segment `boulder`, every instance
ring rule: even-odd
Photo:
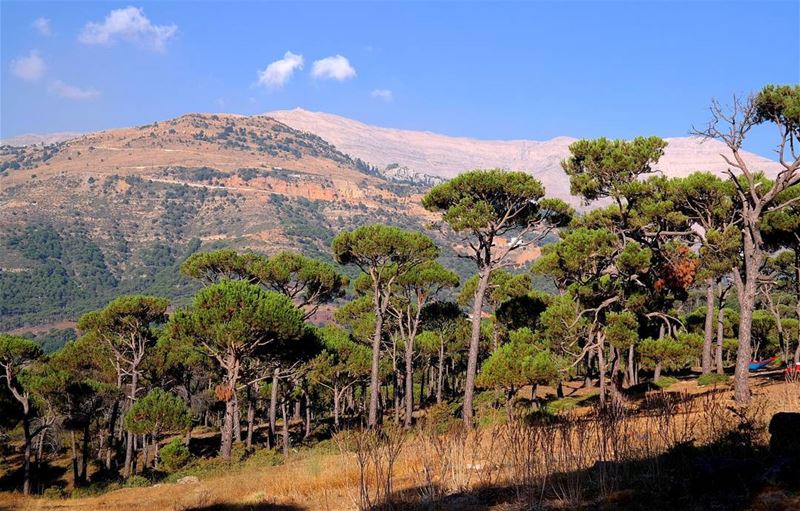
[[[774,415],[770,421],[769,427],[770,439],[770,450],[777,455],[800,455],[800,413],[792,412],[779,412]]]
[[[181,485],[190,484],[194,484],[199,483],[199,478],[195,476],[186,476],[182,478],[181,478],[176,481],[176,483]]]

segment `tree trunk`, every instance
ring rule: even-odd
[[[706,280],[706,313],[704,329],[704,340],[701,365],[702,369],[702,374],[707,374],[711,372],[712,366],[712,349],[714,333],[714,324],[713,319],[715,304],[715,299],[714,280],[710,278]]]
[[[724,310],[723,303],[720,303],[717,315],[717,335],[716,358],[716,372],[719,374],[723,374],[724,370],[723,358],[724,342]]]
[[[743,406],[750,404],[751,396],[749,385],[749,365],[752,355],[751,337],[752,333],[752,318],[757,290],[757,278],[762,262],[759,248],[747,232],[748,228],[744,227],[745,233],[743,237],[744,245],[744,267],[742,273],[735,269],[734,274],[740,306],[739,333],[737,356],[734,377],[734,394],[736,405]],[[752,229],[759,229],[755,225]]]
[[[406,428],[410,428],[412,424],[413,404],[413,351],[414,335],[410,333],[406,342],[405,351],[405,409],[404,424]]]
[[[80,477],[78,463],[77,444],[74,431],[70,431],[71,449],[71,462],[73,473],[73,479],[77,487]]]
[[[81,471],[79,481],[80,479],[81,484],[85,484],[87,480],[87,474],[90,457],[89,447],[90,429],[91,424],[88,421],[84,426],[83,434],[82,447],[82,458]]]
[[[124,465],[123,475],[128,478],[131,474],[131,466],[133,454],[133,448],[134,436],[131,431],[127,431],[126,440],[126,453]],[[138,382],[138,373],[135,368],[132,371],[131,387],[129,397],[130,403],[128,404],[132,407],[135,402]]]
[[[237,413],[236,392],[236,386],[238,379],[240,363],[235,354],[229,352],[225,358],[226,379],[224,383],[228,386],[225,403],[225,411],[221,435],[221,441],[220,454],[224,461],[231,461],[235,427],[234,421],[238,419]]]
[[[473,401],[476,375],[477,371],[480,337],[481,317],[484,297],[488,284],[491,273],[491,267],[484,267],[481,271],[477,288],[474,297],[474,301],[471,322],[472,320],[472,328],[469,349],[468,360],[464,392],[464,398],[462,415],[465,423],[468,427],[473,427]]]
[[[288,457],[289,453],[289,447],[290,439],[289,434],[288,419],[287,408],[287,404],[285,401],[281,403],[282,424],[283,442],[283,450],[284,458]]]
[[[631,344],[628,351],[628,361],[629,385],[638,385],[638,375],[636,370],[635,349],[635,345]]]
[[[31,490],[31,478],[30,461],[32,446],[32,439],[30,435],[30,424],[27,410],[25,410],[25,414],[23,418],[23,430],[25,446],[24,447],[23,472],[23,494],[29,495]]]
[[[798,297],[798,304],[796,308],[797,317],[798,321],[798,333],[797,346],[794,355],[794,361],[795,365],[800,364],[800,297]],[[800,279],[800,269],[798,272],[798,279]]]
[[[148,460],[148,447],[147,438],[143,433],[142,438],[142,445],[143,461],[142,466],[143,470],[145,470],[147,466]]]
[[[336,383],[333,388],[333,394],[334,416],[334,425],[337,430],[339,426],[340,408],[340,391]]]
[[[395,424],[400,425],[400,400],[401,396],[400,387],[400,380],[399,371],[396,366],[393,372],[392,392],[394,416],[394,420]]]
[[[304,440],[309,438],[311,434],[312,428],[312,423],[311,404],[310,399],[307,393],[305,395],[305,423]]]
[[[438,370],[437,378],[436,397],[436,403],[439,404],[442,402],[442,390],[443,386],[444,366],[444,343],[443,339],[441,339],[439,351]]]
[[[234,427],[233,423],[234,419],[234,403],[232,399],[228,399],[225,403],[225,412],[223,421],[223,425],[221,433],[221,441],[220,456],[226,461],[230,461],[232,453],[233,433]]]
[[[269,442],[270,446],[276,445],[276,428],[277,406],[279,383],[279,369],[276,368],[273,373],[270,398],[269,417],[269,421],[270,425],[269,430]]]
[[[248,422],[247,430],[246,445],[248,449],[252,448],[254,425],[255,410],[254,401],[254,396],[253,394],[252,385],[248,384],[247,387],[247,400],[248,404],[247,417],[247,424]]]
[[[604,339],[602,332],[595,334],[597,335],[598,343],[596,350],[598,362],[599,382],[599,397],[600,405],[603,406],[606,404],[606,369]]]
[[[372,354],[370,384],[370,390],[368,416],[368,427],[375,428],[378,424],[378,406],[380,387],[379,375],[380,353],[383,324],[383,313],[382,294],[376,284],[374,292],[374,299],[376,318],[372,342]]]
[[[154,465],[155,471],[159,469],[160,454],[159,456],[159,444],[158,439],[155,435],[153,438],[154,450]]]
[[[662,366],[662,362],[658,361],[655,366],[654,377],[654,381],[658,381],[659,380],[661,376]]]
[[[108,426],[108,434],[105,466],[106,470],[111,470],[112,455],[114,450],[114,442],[115,434],[114,436],[115,425],[119,411],[119,401],[115,401],[112,408]]]
[[[239,406],[238,397],[236,393],[235,386],[232,386],[233,397],[234,407],[233,427],[234,442],[239,444],[242,440],[241,425],[241,411]]]

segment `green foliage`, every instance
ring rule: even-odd
[[[668,376],[662,376],[653,382],[656,386],[662,389],[665,389],[673,385],[679,381],[677,378]]]
[[[152,485],[151,481],[144,477],[139,475],[133,475],[124,480],[124,487],[129,488],[137,488],[148,487]]]
[[[757,95],[755,99],[756,113],[758,123],[767,121],[786,126],[796,137],[800,135],[800,85],[766,85]]]
[[[342,297],[349,283],[348,278],[338,273],[333,266],[321,260],[309,258],[293,252],[282,252],[268,259],[259,258],[252,260],[249,266],[249,270],[260,283],[272,289],[288,296],[301,306],[312,304],[317,305]]]
[[[312,382],[341,386],[369,374],[371,357],[371,349],[352,340],[347,331],[332,325],[327,326],[317,329],[317,333],[323,344],[323,351],[309,363],[309,377]]]
[[[94,336],[102,340],[122,357],[131,360],[136,357],[133,352],[141,354],[146,346],[155,344],[156,334],[152,329],[154,325],[163,323],[166,319],[166,311],[169,303],[167,299],[158,297],[134,295],[117,297],[102,310],[86,313],[78,321],[78,329],[88,335]]]
[[[619,349],[625,349],[629,346],[636,344],[638,337],[637,331],[639,325],[635,315],[626,311],[621,312],[612,312],[606,315],[606,322],[603,330],[609,343],[613,346]]]
[[[438,435],[447,433],[454,427],[460,423],[454,414],[450,404],[443,402],[434,405],[426,409],[424,427],[427,432],[433,433]]]
[[[527,226],[543,218],[547,218],[551,224],[564,225],[572,215],[572,210],[563,202],[553,199],[544,199],[545,190],[539,181],[524,172],[510,172],[499,169],[490,170],[475,170],[461,174],[451,180],[433,187],[423,199],[423,206],[430,211],[439,211],[443,213],[443,218],[455,232],[469,231],[476,232],[501,228],[504,232],[514,227]],[[516,213],[510,220],[502,222],[510,210]]]
[[[587,203],[607,196],[619,202],[624,199],[630,200],[642,193],[641,183],[637,180],[639,176],[653,172],[653,166],[663,154],[667,143],[658,137],[638,137],[630,141],[601,138],[594,140],[580,140],[570,145],[570,157],[561,164],[570,179],[571,194],[581,196]]]
[[[18,368],[40,357],[43,353],[40,346],[36,343],[26,338],[0,333],[0,363],[12,367],[12,375],[16,372]]]
[[[700,376],[697,381],[698,386],[711,386],[719,384],[725,384],[730,380],[730,376],[726,374],[713,373],[709,373]]]
[[[372,295],[365,295],[345,303],[336,310],[334,314],[334,320],[339,324],[349,329],[355,339],[363,343],[369,342],[371,337],[374,332],[376,317]]]
[[[175,339],[192,340],[197,348],[211,355],[229,352],[238,356],[253,355],[263,352],[269,347],[270,352],[277,354],[302,338],[304,331],[302,313],[286,296],[243,281],[223,280],[203,289],[196,294],[190,307],[174,312],[166,328],[168,335]]]
[[[73,328],[59,329],[54,328],[39,334],[25,334],[24,336],[34,341],[40,345],[45,354],[51,354],[59,350],[68,342],[76,339],[76,332]]]
[[[12,327],[24,321],[39,318],[57,317],[67,311],[84,311],[100,305],[117,287],[119,283],[112,273],[100,248],[83,232],[72,233],[57,230],[51,225],[30,224],[22,231],[7,238],[4,244],[7,249],[19,253],[31,261],[27,270],[22,272],[0,270],[0,327]]]
[[[511,299],[523,296],[531,291],[531,280],[529,275],[523,274],[513,274],[504,270],[497,270],[491,274],[484,299],[484,303],[493,309],[505,302]],[[464,284],[458,296],[458,300],[459,304],[466,306],[470,305],[473,300],[478,285],[479,275],[473,275]]]
[[[661,339],[654,339],[648,338],[641,341],[638,346],[639,352],[642,358],[644,365],[652,367],[659,363],[666,369],[679,369],[684,367],[692,361],[698,354],[698,350],[702,345],[702,337],[697,334],[683,333],[674,337],[670,336],[666,336]]]
[[[162,447],[159,451],[160,461],[160,467],[168,473],[174,472],[186,466],[191,460],[191,454],[188,448],[179,438],[175,438]]]
[[[352,231],[344,231],[334,238],[332,247],[336,261],[342,264],[354,264],[366,273],[374,272],[372,278],[389,278],[403,273],[427,260],[435,259],[440,251],[431,239],[419,232],[405,231],[399,228],[380,224],[362,226]]]
[[[549,351],[540,349],[532,343],[529,335],[520,335],[518,331],[510,342],[501,346],[496,350],[484,361],[476,382],[479,387],[486,388],[499,388],[509,390],[518,389],[523,386],[531,384],[546,384],[555,382],[559,378],[558,365]]]
[[[67,491],[63,488],[59,486],[52,486],[45,489],[42,493],[42,497],[46,499],[53,499],[53,500],[66,498],[68,495]]]
[[[547,414],[554,415],[559,415],[574,410],[580,406],[585,405],[587,401],[597,397],[598,393],[596,392],[591,392],[582,396],[576,397],[571,396],[553,400],[545,404],[544,410]]]
[[[543,247],[541,257],[536,260],[532,268],[534,272],[545,274],[553,278],[559,286],[564,286],[569,282],[584,282],[593,278],[598,278],[607,265],[609,260],[615,251],[616,237],[607,229],[590,229],[581,227],[569,230],[560,242]]]
[[[186,259],[181,266],[181,273],[206,283],[212,283],[224,279],[243,279],[248,280],[254,278],[249,266],[260,257],[254,254],[241,254],[231,249],[222,249],[210,252],[198,252]]]
[[[154,388],[144,397],[136,401],[126,415],[124,421],[127,429],[137,434],[152,434],[157,440],[163,433],[184,431],[191,426],[191,416],[183,400],[159,388]]]

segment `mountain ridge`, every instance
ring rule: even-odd
[[[541,180],[549,194],[577,205],[578,200],[569,193],[569,180],[559,163],[569,155],[569,145],[578,138],[562,136],[542,141],[521,139],[505,140],[491,140],[443,135],[438,133],[381,127],[329,113],[309,111],[298,108],[264,113],[296,129],[316,134],[346,153],[383,168],[391,164],[399,164],[419,173],[447,179],[472,168],[492,168],[497,167],[528,172]],[[723,174],[726,164],[719,155],[727,149],[721,142],[705,141],[695,137],[664,137],[668,144],[664,155],[654,168],[670,177],[684,176],[701,169]],[[746,151],[745,156],[771,175],[778,170],[779,163]]]

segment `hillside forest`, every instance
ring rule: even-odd
[[[330,245],[307,251],[283,250],[270,255],[211,244],[155,245],[145,257],[150,294],[102,295],[104,303],[81,316],[68,343],[57,330],[40,338],[0,334],[0,425],[5,457],[20,454],[0,479],[1,490],[35,494],[63,492],[48,474],[48,462],[66,455],[74,490],[160,481],[199,463],[234,463],[252,456],[290,457],[295,447],[335,441],[356,453],[381,451],[385,485],[373,495],[362,476],[359,508],[376,510],[392,498],[392,453],[407,436],[423,430],[475,432],[499,423],[528,428],[564,420],[579,400],[570,393],[578,387],[600,421],[612,424],[633,388],[662,389],[691,374],[701,385],[732,386],[732,410],[754,406],[751,371],[767,365],[784,369],[788,379],[800,369],[800,86],[769,86],[728,106],[713,102],[710,122],[694,134],[726,144],[727,177],[700,170],[686,177],[668,178],[653,171],[667,144],[657,136],[620,140],[601,138],[574,142],[562,164],[581,210],[553,197],[530,174],[498,169],[470,170],[426,190],[418,203],[435,221],[416,229],[365,221],[325,235]],[[30,287],[22,275],[4,280],[3,296],[25,296],[26,315],[52,302],[93,304],[98,291],[114,288],[103,252],[88,240],[41,225],[31,225],[6,243],[40,264],[46,282],[64,281],[67,266],[83,286]],[[740,153],[750,130],[765,124],[775,135],[781,169],[770,176],[750,166]],[[521,265],[517,254],[536,246],[540,254]],[[200,453],[192,448],[201,438],[214,444]],[[365,454],[362,475],[372,463]],[[530,473],[524,484],[542,480]]]

